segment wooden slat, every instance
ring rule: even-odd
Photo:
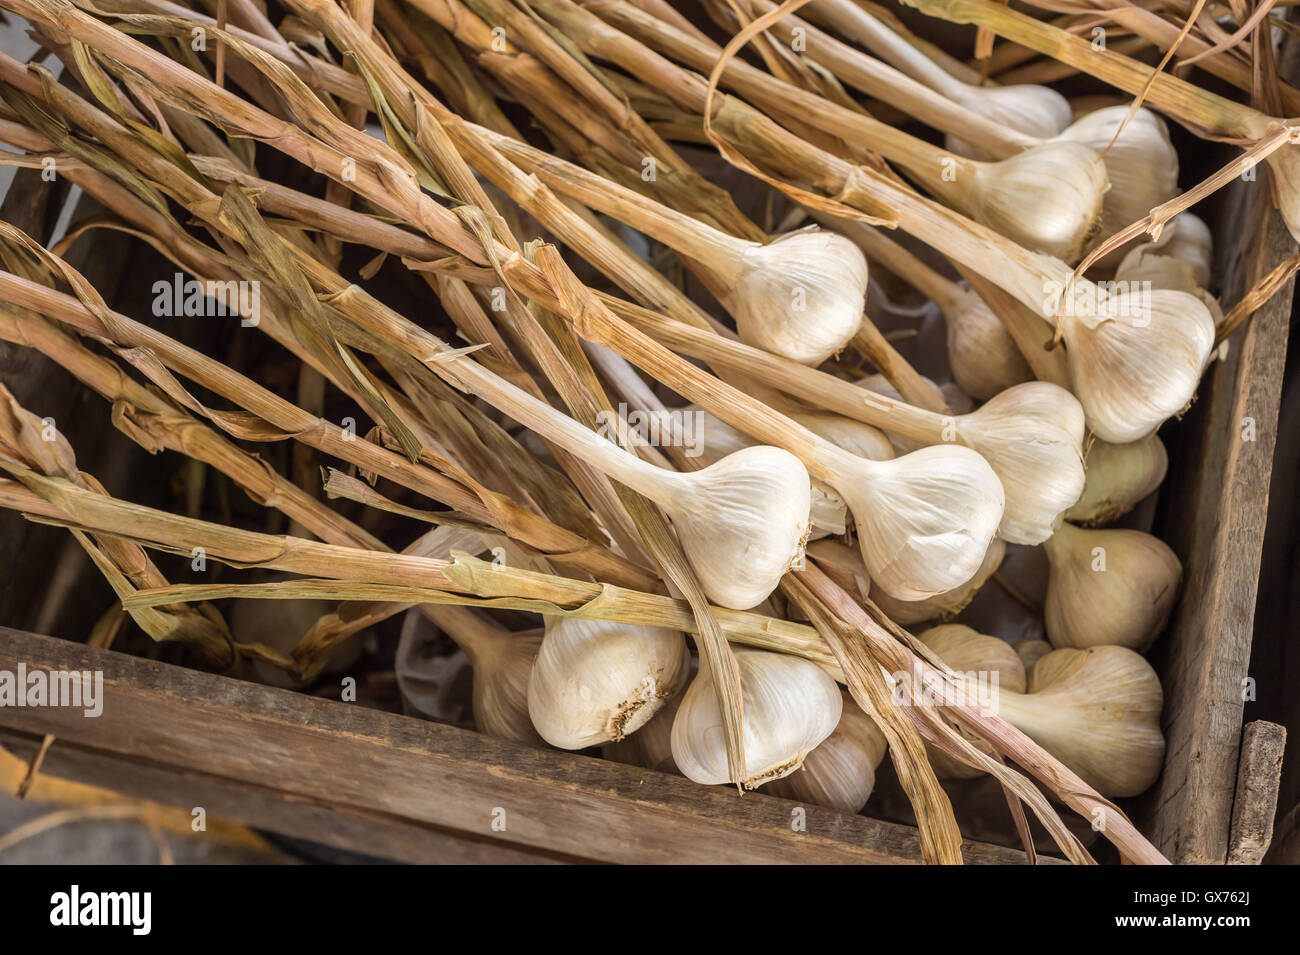
[[[1272,839],[1287,732],[1283,726],[1266,721],[1256,721],[1247,725],[1243,734],[1242,749],[1231,823],[1228,864],[1255,865],[1262,861],[1269,848]]]
[[[200,672],[0,627],[0,669],[100,670],[104,681],[104,713],[98,719],[64,708],[0,708],[0,725],[29,737],[52,732],[58,739],[49,757],[68,744],[97,756],[82,761],[106,774],[108,758],[145,762],[172,780],[193,780],[193,792],[179,804],[222,800],[222,815],[250,822],[239,803],[250,790],[261,790],[300,804],[400,821],[398,826],[442,829],[501,844],[609,862],[654,863],[914,863],[921,860],[915,830],[817,807],[806,807],[806,832],[791,829],[793,802],[716,787],[700,787],[684,779],[575,755],[525,747],[450,727]],[[971,863],[1023,863],[1023,853],[970,842],[964,852]],[[322,827],[311,838],[356,844]],[[492,831],[496,811],[504,810],[505,832]]]
[[[1135,819],[1160,850],[1175,863],[1225,863],[1242,727],[1243,681],[1248,675],[1252,630],[1278,412],[1294,286],[1289,282],[1231,341],[1229,358],[1213,363],[1186,426],[1195,432],[1171,464],[1171,473],[1188,482],[1175,504],[1168,538],[1184,562],[1185,591],[1171,627],[1154,654],[1165,692],[1166,765],[1159,781],[1142,799]],[[1269,206],[1268,184],[1262,175],[1257,182],[1235,182],[1225,204],[1236,217],[1221,228],[1220,235],[1235,236],[1225,271],[1224,300],[1229,306],[1270,269],[1295,252],[1296,244]]]
[[[326,841],[334,847],[398,861],[422,864],[556,864],[573,859],[495,841],[475,839],[395,817],[210,776],[176,770],[133,757],[123,757],[57,740],[40,767],[42,775],[107,788],[125,796],[172,806],[190,813],[202,806],[209,819],[235,820],[255,828],[318,842],[328,833]],[[40,738],[0,728],[0,746],[24,761],[30,760],[40,744]]]

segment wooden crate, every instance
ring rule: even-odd
[[[59,592],[74,598],[81,586],[96,586],[93,570],[62,557],[67,539],[51,528],[32,528],[13,515],[0,515],[0,563],[8,583],[0,592],[0,669],[101,670],[109,705],[98,720],[65,709],[0,709],[0,745],[30,759],[47,733],[55,737],[40,771],[332,845],[413,862],[920,862],[914,829],[815,807],[807,807],[805,831],[793,828],[795,804],[763,794],[697,786],[681,778],[575,755],[523,747],[451,727],[235,680],[15,629],[38,627],[54,613],[35,599],[68,564],[84,576],[66,579]],[[1269,724],[1255,724],[1242,756],[1242,680],[1248,676],[1255,598],[1293,290],[1290,285],[1259,312],[1207,374],[1190,414],[1165,428],[1172,464],[1158,529],[1184,561],[1186,584],[1181,603],[1152,657],[1165,685],[1166,770],[1151,791],[1126,806],[1145,833],[1175,863],[1257,862],[1268,844],[1277,785],[1278,730]],[[1220,269],[1226,306],[1296,248],[1267,204],[1265,178],[1236,184],[1220,196]],[[72,409],[80,399],[70,381],[41,359],[0,344],[0,376],[30,407]],[[27,178],[9,193],[0,214],[39,235],[48,233],[58,195]],[[70,436],[86,467],[108,481],[122,460],[94,464],[106,410],[90,407]],[[107,290],[129,268],[119,239],[88,249],[80,243],[80,264]],[[964,853],[970,863],[1022,863],[1022,852],[969,842]],[[85,634],[93,607],[62,608],[68,635]],[[1245,418],[1254,419],[1254,441],[1241,439]]]

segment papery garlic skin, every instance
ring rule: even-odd
[[[965,394],[978,400],[987,400],[1017,384],[1033,380],[1034,375],[1023,355],[1002,323],[976,293],[962,289],[955,305],[945,311],[949,365],[955,382]]]
[[[1056,647],[1122,646],[1139,652],[1145,650],[1163,629],[1176,602],[1182,570],[1180,562],[1168,546],[1150,534],[1128,529],[1083,530],[1066,523],[1044,546],[1051,565],[1044,615],[1048,640]]]
[[[736,320],[738,333],[743,342],[804,364],[817,365],[842,350],[857,331],[861,323],[868,279],[867,260],[855,243],[837,233],[821,230],[805,230],[782,236],[765,245],[751,244],[738,259],[726,303]]]
[[[864,808],[874,788],[875,771],[885,756],[888,744],[875,723],[844,693],[841,717],[834,732],[808,754],[799,770],[765,785],[763,792],[786,799],[834,808],[844,812],[857,813]]]
[[[893,457],[894,451],[891,441],[882,431],[864,423],[829,412],[792,413],[792,419],[827,440],[853,453],[875,460],[883,460]],[[690,405],[682,412],[697,416],[697,433],[705,454],[716,458],[757,444],[753,439],[706,411]],[[810,516],[813,529],[809,539],[832,534],[844,534],[847,528],[847,505],[833,489],[818,481],[812,481],[810,491]]]
[[[952,444],[923,448],[887,462],[871,462],[871,480],[837,486],[852,512],[864,560],[873,582],[900,600],[919,600],[955,589],[969,581],[979,571],[1003,515],[1004,494],[1001,482],[986,460],[972,449]]]
[[[1213,348],[1215,328],[1211,314],[1200,300],[1184,292],[1156,289],[1142,292],[1124,292],[1069,306],[1060,319],[1074,391],[1084,409],[1088,426],[1099,438],[1119,445],[1141,439],[1190,403]]]
[[[746,611],[766,599],[793,564],[801,558],[810,528],[810,482],[804,465],[789,452],[770,446],[755,446],[738,451],[699,471],[671,475],[676,486],[670,500],[660,502],[669,515],[685,553],[710,600],[724,607]]]
[[[671,732],[673,723],[685,691],[695,673],[695,663],[689,649],[684,646],[683,663],[672,695],[661,709],[635,732],[619,740],[606,743],[602,747],[602,756],[607,759],[665,773],[676,773],[676,767],[672,760],[671,743]]]
[[[515,633],[488,646],[485,642],[478,645],[464,644],[463,648],[473,669],[472,708],[476,728],[483,734],[524,743],[538,743],[541,739],[534,727],[528,708],[528,688],[534,664],[543,641],[543,630]]]
[[[1026,674],[1030,674],[1038,661],[1054,650],[1048,642],[1041,640],[1026,640],[1013,645],[1020,659]]]
[[[968,87],[964,90],[954,84],[941,90],[949,98],[995,122],[1037,139],[1049,139],[1068,127],[1073,117],[1069,102],[1064,96],[1049,87],[1026,84],[999,86]],[[997,158],[950,134],[945,137],[945,145],[950,151],[977,159],[987,160]]]
[[[1192,267],[1196,285],[1207,290],[1213,290],[1213,237],[1207,224],[1201,218],[1190,212],[1183,212],[1176,216],[1163,230],[1159,239],[1150,245],[1164,255],[1179,259]]]
[[[1096,152],[1076,142],[1050,142],[1027,149],[998,163],[979,165],[969,204],[972,217],[1027,249],[1052,255],[1068,263],[1076,263],[1101,229],[1103,201],[1108,187],[1106,167]]]
[[[528,710],[534,726],[545,741],[558,748],[575,750],[619,739],[637,730],[661,709],[674,690],[683,664],[684,635],[676,630],[571,618],[548,617],[546,632],[531,673],[528,688]]]
[[[834,732],[843,711],[840,689],[817,664],[792,655],[743,648],[732,649],[739,668],[744,709],[742,734],[747,776],[741,781],[746,788],[754,788],[798,770],[809,753]],[[730,781],[723,724],[711,677],[706,666],[685,692],[672,728],[672,754],[679,772],[700,784],[723,784]]]
[[[937,619],[948,619],[961,612],[971,601],[998,568],[1005,556],[1006,546],[1001,538],[995,537],[990,544],[980,568],[970,580],[953,590],[917,601],[897,600],[875,584],[871,587],[870,598],[892,621],[904,627]]]
[[[1084,527],[1101,526],[1112,522],[1128,512],[1157,488],[1163,481],[1167,470],[1168,460],[1166,449],[1157,434],[1153,433],[1135,442],[1118,445],[1095,439],[1088,448],[1085,460],[1085,484],[1082,496],[1066,513],[1066,520]]]
[[[1085,431],[1083,407],[1068,391],[1048,382],[1033,381],[1012,387],[961,419],[958,430],[961,440],[984,455],[998,475],[1006,493],[1006,505],[998,533],[1007,541],[1023,544],[1038,544],[1050,537],[1060,525],[1065,511],[1078,500],[1086,483],[1081,450]]]
[[[1129,105],[1117,105],[1097,110],[1082,117],[1062,132],[1056,139],[1084,145],[1103,157],[1111,187],[1106,196],[1097,240],[1101,241],[1148,215],[1150,210],[1178,194],[1178,155],[1171,142],[1164,121],[1149,110],[1141,108],[1131,118]],[[1122,247],[1100,260],[1100,266],[1113,268],[1124,255]],[[1114,134],[1125,124],[1118,138]]]
[[[1000,714],[1108,798],[1135,796],[1149,788],[1160,774],[1165,746],[1160,724],[1163,695],[1157,674],[1139,654],[1119,646],[1100,646],[1087,649],[1060,649],[1039,658],[1029,675],[1027,695],[1003,694]]]
[[[1223,315],[1218,300],[1198,284],[1196,265],[1165,253],[1163,248],[1157,248],[1151,245],[1142,245],[1127,254],[1117,268],[1115,278],[1117,282],[1124,283],[1129,287],[1146,287],[1142,283],[1148,283],[1151,288],[1181,291],[1200,299],[1209,311],[1216,326],[1222,321]]]

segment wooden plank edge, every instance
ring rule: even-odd
[[[1257,865],[1263,861],[1272,840],[1287,732],[1282,725],[1262,720],[1249,723],[1244,729],[1238,776],[1231,823],[1227,863],[1235,865]]]
[[[118,757],[147,757],[177,773],[197,773],[371,811],[378,809],[419,824],[460,831],[481,818],[485,835],[487,812],[493,805],[512,806],[508,840],[540,850],[616,862],[919,863],[915,829],[753,793],[742,797],[726,787],[702,787],[680,778],[571,754],[533,749],[450,727],[218,676],[0,627],[0,669],[88,670],[103,673],[105,712],[97,720],[61,708],[0,709],[0,723],[27,734],[52,733],[63,741]],[[1023,852],[968,842],[963,849],[970,863],[1023,864]],[[807,828],[796,832],[790,820],[800,808]]]

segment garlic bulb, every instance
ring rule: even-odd
[[[899,625],[908,626],[936,619],[945,619],[955,616],[965,608],[998,568],[1006,554],[1006,546],[1001,538],[994,538],[978,571],[968,582],[950,591],[917,601],[897,600],[881,589],[872,585],[870,599],[892,620]]]
[[[495,737],[527,743],[541,743],[528,712],[528,688],[533,666],[544,640],[541,629],[516,633],[492,625],[468,608],[451,605],[428,604],[425,609],[426,615],[463,650],[473,670],[472,707],[476,727],[480,732]]]
[[[1082,117],[1059,134],[1055,141],[1077,143],[1105,156],[1105,164],[1111,188],[1106,196],[1098,239],[1104,239],[1148,215],[1151,209],[1178,194],[1178,155],[1171,142],[1164,121],[1148,109],[1139,109],[1129,121],[1130,107],[1126,104],[1102,108]],[[1113,268],[1124,255],[1123,247],[1100,260],[1099,265]],[[1127,124],[1116,140],[1115,133],[1127,119]]]
[[[1074,391],[1084,409],[1089,428],[1100,438],[1119,445],[1145,437],[1190,402],[1209,358],[1215,337],[1214,322],[1204,303],[1184,292],[1160,289],[1122,292],[1107,297],[1094,285],[1079,286],[1080,301],[1067,307],[1060,319]]]
[[[1038,661],[1053,650],[1052,646],[1047,642],[1042,640],[1025,640],[1013,645],[1020,659],[1026,674],[1030,674]]]
[[[1014,647],[999,638],[981,634],[969,627],[959,624],[945,624],[930,628],[920,634],[917,639],[928,647],[954,671],[987,675],[987,683],[992,688],[992,674],[997,674],[997,692],[1025,693],[1026,679],[1023,665]],[[993,699],[993,708],[997,707],[997,700]]]
[[[819,666],[797,656],[737,647],[733,650],[740,672],[744,705],[743,738],[747,774],[742,785],[751,789],[798,770],[809,753],[834,732],[842,714],[842,702],[839,687]],[[723,784],[730,781],[721,715],[715,697],[712,676],[703,667],[684,695],[671,731],[672,755],[680,773],[701,784]]]
[[[947,328],[947,347],[949,364],[954,380],[964,393],[978,400],[986,400],[1017,384],[1031,380],[1035,377],[1024,357],[1005,327],[980,296],[969,290],[953,285],[954,293],[947,305],[941,304]]]
[[[1082,497],[1065,513],[1066,520],[1087,527],[1104,525],[1112,522],[1129,511],[1158,487],[1166,474],[1168,459],[1164,445],[1155,432],[1137,441],[1118,445],[1095,439],[1088,449],[1085,462],[1086,478]]]
[[[1053,141],[1032,147],[999,162],[979,164],[966,204],[973,218],[1021,246],[1050,255],[1069,263],[1077,262],[1101,230],[1103,207],[1108,188],[1107,167],[1094,150],[1075,142]]]
[[[840,351],[856,333],[861,321],[868,278],[867,261],[855,244],[834,232],[812,229],[781,236],[765,245],[735,240],[729,270],[726,255],[716,258],[724,285],[723,303],[735,318],[741,341],[805,364],[816,365]]]
[[[1027,84],[1003,86],[972,86],[963,84],[952,89],[957,93],[949,98],[992,121],[1037,139],[1049,139],[1067,128],[1072,119],[1072,111],[1069,102],[1059,93],[1049,87]],[[949,150],[980,159],[992,159],[992,155],[950,134],[945,137],[945,144]],[[947,97],[949,92],[941,90]]]
[[[1202,219],[1190,212],[1183,212],[1176,216],[1164,229],[1159,240],[1151,243],[1162,254],[1183,261],[1192,267],[1195,284],[1201,288],[1208,290],[1212,289],[1213,275],[1213,238],[1208,226]]]
[[[1001,641],[968,631],[949,630],[939,640],[932,635],[921,637],[952,669],[961,673],[998,671],[1000,680],[997,713],[1107,797],[1135,796],[1151,786],[1160,771],[1165,747],[1159,721],[1163,695],[1156,673],[1138,653],[1116,646],[1055,650],[1038,658],[1026,680],[1015,651]],[[969,769],[932,751],[935,762],[970,775]],[[1026,690],[1022,693],[1013,688],[1018,681]]]
[[[1084,433],[1084,417],[1079,402],[1066,390],[1050,383],[1034,381],[1013,386],[971,413],[955,417],[939,415],[874,394],[864,400],[863,414],[880,426],[932,445],[955,441],[982,454],[997,475],[1005,492],[1005,510],[998,530],[1001,537],[1014,543],[1037,544],[1051,535],[1068,507],[1076,502],[1085,484],[1081,450]]]
[[[1084,414],[1079,402],[1067,391],[1048,382],[1034,381],[1011,387],[959,421],[958,430],[961,441],[984,455],[1003,483],[1007,503],[998,534],[1013,543],[1032,544],[1047,539],[1061,523],[1064,511],[1078,500],[1085,482],[1081,450],[1084,433]]]
[[[792,413],[792,418],[808,429],[850,452],[876,460],[884,460],[893,457],[893,445],[883,432],[869,425],[836,414],[823,412]],[[689,404],[679,413],[692,416],[695,422],[694,433],[705,455],[715,458],[757,445],[754,440],[710,413]],[[847,507],[842,498],[831,488],[819,481],[812,481],[810,492],[810,517],[814,532],[810,538],[827,534],[842,535],[847,529]]]
[[[885,756],[888,743],[873,721],[846,694],[842,692],[843,708],[839,722],[832,734],[808,754],[801,769],[764,786],[763,791],[786,799],[826,806],[850,813],[859,813],[866,804],[874,787],[875,771]]]
[[[1160,726],[1163,693],[1156,673],[1139,654],[1119,646],[1102,646],[1085,649],[1059,649],[1039,658],[1028,678],[1028,694],[1003,693],[999,714],[1024,732],[1104,796],[1114,798],[1138,795],[1150,787],[1161,771],[1165,745]]]
[[[1116,281],[1131,289],[1138,288],[1168,289],[1187,293],[1200,299],[1209,311],[1216,326],[1222,321],[1223,315],[1218,300],[1198,284],[1198,266],[1166,252],[1165,248],[1146,243],[1134,249],[1125,256],[1116,270]]]
[[[545,635],[528,683],[528,710],[535,728],[546,742],[563,749],[575,750],[620,738],[636,731],[663,706],[675,688],[683,662],[684,634],[675,630],[572,618],[548,618]]]
[[[979,570],[1002,517],[1004,502],[1003,486],[984,458],[971,449],[954,444],[923,448],[890,461],[876,462],[853,458],[863,480],[832,482],[848,505],[853,516],[862,553],[872,581],[896,598],[915,601],[952,590],[968,582]],[[848,471],[848,460],[836,465]]]
[[[672,726],[685,691],[695,674],[695,661],[688,648],[684,646],[682,667],[672,695],[661,709],[636,732],[621,739],[604,744],[601,751],[604,758],[665,773],[677,773],[672,759],[671,744]]]
[[[1051,567],[1044,614],[1048,638],[1054,647],[1086,647],[1116,645],[1140,651],[1145,650],[1165,626],[1177,597],[1182,565],[1169,547],[1153,536],[1140,531],[1123,529],[1085,530],[1066,524],[1044,545]]]
[[[328,601],[302,599],[284,600],[240,599],[234,602],[229,615],[230,630],[240,642],[251,644],[262,644],[287,656],[319,620],[336,607]],[[256,661],[250,666],[253,677],[259,682],[272,686],[287,688],[301,686],[301,681],[290,672],[266,662]],[[324,666],[324,673],[338,673],[355,663],[361,652],[359,639],[354,636],[335,647]]]

